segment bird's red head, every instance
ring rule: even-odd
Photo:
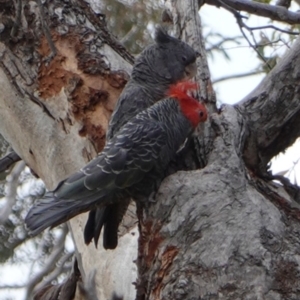
[[[188,95],[187,92],[197,89],[197,83],[190,81],[181,81],[171,86],[168,91],[168,96],[175,98],[179,101],[181,109],[183,113],[190,121],[195,128],[200,122],[205,122],[207,118],[207,111],[204,105],[200,103],[194,98]]]

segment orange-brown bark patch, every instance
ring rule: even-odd
[[[90,53],[88,47],[81,40],[81,36],[75,33],[76,28],[68,34],[61,36],[55,32],[52,32],[52,37],[58,54],[47,64],[41,61],[38,77],[38,88],[41,96],[46,102],[48,98],[52,98],[56,96],[64,89],[70,103],[70,108],[76,120],[82,124],[79,135],[88,137],[96,147],[97,151],[101,150],[104,144],[104,138],[110,116],[118,99],[120,94],[128,79],[126,72],[120,71],[111,71],[100,54]],[[50,53],[49,46],[47,40],[43,37],[38,50],[42,59],[47,57]]]
[[[153,290],[154,298],[160,300],[160,294],[163,287],[163,280],[169,273],[170,268],[175,258],[179,251],[175,246],[171,245],[167,246],[161,257],[161,264],[160,269],[157,274],[156,281],[156,285]]]
[[[65,70],[60,67],[65,59],[62,55],[57,55],[48,65],[42,64],[42,65],[39,71],[38,77],[39,89],[40,97],[46,99],[58,95],[62,88],[68,84],[69,80],[73,77],[72,73]]]
[[[160,229],[161,229],[161,225],[157,224],[157,226],[153,226],[153,222],[150,220],[146,222],[142,225],[142,226],[141,232],[140,249],[144,249],[142,254],[144,258],[145,263],[147,267],[150,267],[153,262],[155,255],[156,252],[159,246],[164,239],[163,238],[159,233]]]
[[[38,51],[40,54],[42,59],[39,71],[38,78],[38,85],[41,98],[46,99],[58,95],[62,88],[66,86],[70,80],[79,73],[73,71],[77,69],[76,65],[77,65],[76,55],[77,51],[81,51],[82,49],[79,38],[73,34],[66,35],[63,37],[59,36],[56,32],[52,32],[52,38],[54,42],[55,46],[57,50],[57,54],[52,60],[48,61],[46,58],[50,55],[50,48],[48,42],[46,38],[42,38]],[[45,59],[47,60],[43,61]]]
[[[105,142],[105,138],[106,134],[104,130],[101,126],[94,125],[89,118],[88,118],[84,120],[84,124],[79,133],[82,136],[86,136],[92,141],[97,152],[99,152],[103,149]]]
[[[72,92],[70,100],[73,105],[72,109],[75,116],[79,119],[83,119],[87,117],[87,113],[88,114],[92,112],[95,112],[99,106],[99,104],[104,103],[108,100],[108,93],[105,91],[100,90],[96,90],[83,84],[82,79],[77,85],[76,89]]]
[[[85,136],[92,142],[95,147],[96,151],[99,152],[103,149],[105,142],[105,134],[107,126],[109,116],[108,116],[104,105],[108,100],[108,94],[106,91],[96,90],[83,84],[81,81],[73,92],[71,96],[71,100],[73,104],[72,109],[74,115],[77,119],[81,120],[82,126],[79,132],[80,136]]]
[[[281,294],[283,294],[288,295],[288,294],[293,292],[293,289],[295,289],[295,285],[297,286],[298,277],[299,275],[298,266],[297,262],[293,261],[283,260],[283,259],[275,263],[275,277],[273,285],[278,289]]]
[[[129,77],[127,73],[122,71],[111,71],[107,79],[109,84],[113,87],[118,89],[122,88],[123,89],[129,79]]]

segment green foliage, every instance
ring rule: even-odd
[[[280,56],[284,53],[287,48],[291,47],[292,44],[297,36],[295,35],[291,35],[274,30],[271,30],[268,35],[264,31],[260,31],[259,34],[260,39],[256,42],[256,46],[257,56],[261,63],[261,67],[264,72],[268,73],[275,67]],[[298,31],[291,28],[286,28],[286,30],[293,31]]]

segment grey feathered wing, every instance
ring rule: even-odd
[[[102,207],[112,203],[110,201],[121,201],[128,198],[129,194],[134,193],[135,186],[139,184],[152,169],[161,151],[165,151],[166,143],[166,134],[161,128],[159,124],[153,121],[140,124],[139,122],[127,124],[122,131],[109,142],[99,156],[94,159],[81,170],[75,173],[65,180],[61,182],[53,192],[48,192],[45,197],[33,206],[29,212],[25,220],[27,226],[33,235],[37,234],[48,227],[54,227],[81,213],[92,209],[96,207]]]

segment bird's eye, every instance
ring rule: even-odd
[[[186,56],[182,56],[182,61],[185,62],[187,61],[187,57]]]
[[[204,117],[204,112],[202,111],[200,111],[199,115],[200,117]]]

